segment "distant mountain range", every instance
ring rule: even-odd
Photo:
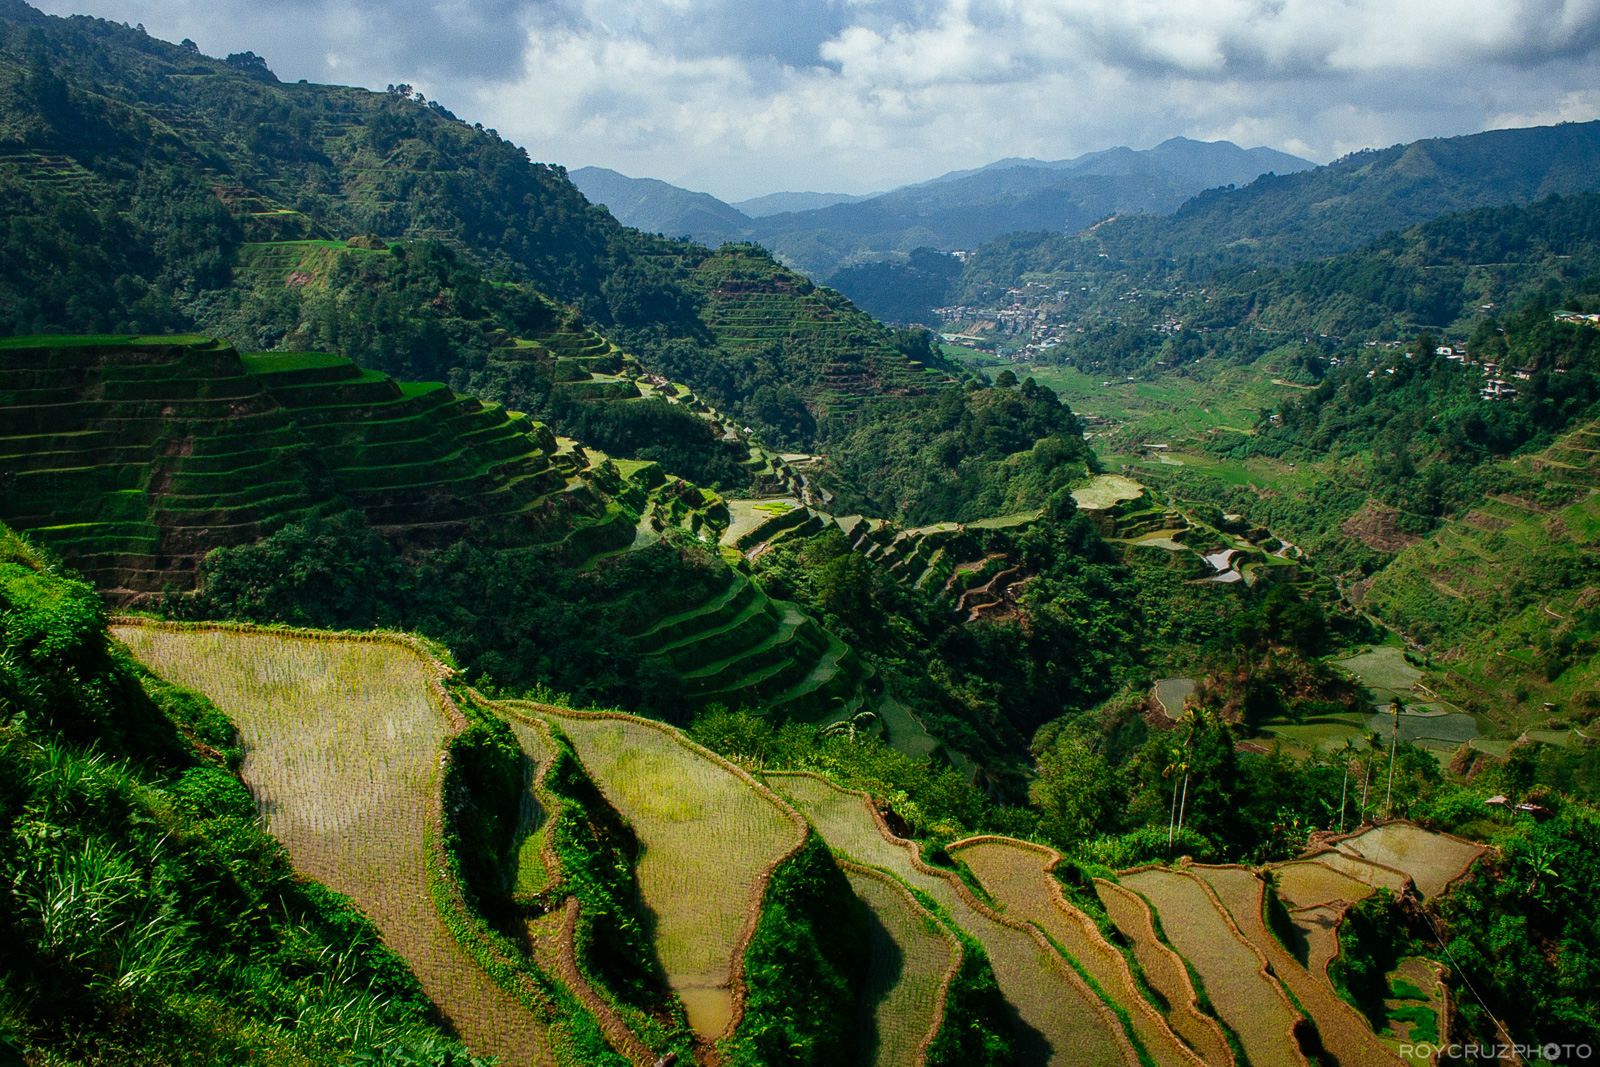
[[[1309,161],[1267,148],[1243,149],[1229,142],[1202,142],[1177,137],[1144,151],[1120,147],[1059,161],[1008,159],[864,198],[822,193],[779,193],[731,205],[710,196],[651,179],[634,179],[600,167],[571,171],[570,178],[591,201],[605,204],[623,224],[675,236],[687,235],[713,246],[729,241],[756,240],[815,278],[826,278],[845,263],[927,247],[945,251],[974,247],[999,235],[1020,230],[1073,232],[1116,212],[1167,214],[1204,189],[1246,183],[1267,172],[1292,173],[1314,167]]]
[[[1385,235],[1455,212],[1536,203],[1554,194],[1567,196],[1600,189],[1600,122],[1494,131],[1452,138],[1437,138],[1357,153],[1328,165],[1291,174],[1266,175],[1242,187],[1203,191],[1169,214],[1130,213],[1075,232],[1039,228],[1002,234],[976,247],[963,264],[929,250],[846,265],[824,279],[874,315],[889,322],[935,324],[934,307],[962,303],[991,303],[1026,277],[1097,270],[1117,271],[1150,284],[1167,284],[1175,279],[1206,284],[1223,271],[1230,275],[1246,268],[1278,267],[1340,255]]]
[[[843,203],[852,203],[873,198],[881,193],[857,195],[837,193],[799,192],[779,192],[735,202],[731,205],[753,219],[788,212],[796,212],[824,208]]]
[[[1011,286],[1023,273],[1068,270],[1085,263],[1185,263],[1200,276],[1228,266],[1279,266],[1337,255],[1382,235],[1450,213],[1504,205],[1526,205],[1556,194],[1565,196],[1600,189],[1600,123],[1594,122],[1494,131],[1451,138],[1437,138],[1356,153],[1322,167],[1290,175],[1266,176],[1240,189],[1205,191],[1166,217],[1132,216],[1115,219],[1084,233],[1014,233],[992,241],[968,261],[963,279],[968,295],[981,286]]]

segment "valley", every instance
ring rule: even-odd
[[[217,59],[122,24],[0,0],[0,896],[0,1065],[372,1064],[378,1067],[1259,1067],[1452,1062],[1449,1048],[1486,1046],[1599,1048],[1600,884],[1600,577],[1594,561],[1600,390],[1600,219],[1591,122],[1428,139],[1314,166],[1281,152],[1184,139],[1049,162],[1014,159],[873,197],[732,205],[616,174],[568,172],[413,91],[282,81],[254,52]]]

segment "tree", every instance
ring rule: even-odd
[[[1390,762],[1385,809],[1385,818],[1392,817],[1393,786],[1395,757],[1399,747],[1398,735],[1399,727],[1399,719],[1403,706],[1401,701],[1398,697],[1393,700],[1390,708],[1393,718],[1393,730],[1390,749]]]
[[[1039,775],[1030,788],[1030,797],[1042,813],[1041,828],[1047,837],[1063,847],[1068,847],[1085,839],[1115,830],[1124,797],[1116,776],[1105,759],[1077,736],[1062,736],[1039,757]]]
[[[1367,756],[1365,762],[1361,809],[1361,816],[1364,822],[1366,815],[1368,788],[1370,781],[1370,770],[1373,757],[1382,753],[1383,749],[1381,735],[1375,731],[1368,731],[1365,738],[1365,743],[1367,750]]]
[[[1347,736],[1339,750],[1344,765],[1343,782],[1341,788],[1340,815],[1340,827],[1339,832],[1343,834],[1345,827],[1345,819],[1346,803],[1350,766],[1356,750],[1355,742]]]
[[[1182,723],[1186,732],[1184,747],[1186,755],[1193,746],[1198,733],[1203,729],[1206,723],[1206,713],[1200,708],[1191,708],[1183,717]],[[1180,833],[1183,827],[1187,805],[1190,762],[1186,757],[1183,767],[1183,797],[1178,811],[1177,828]]]
[[[1171,752],[1171,761],[1162,774],[1173,779],[1173,793],[1171,809],[1169,815],[1169,837],[1168,841],[1169,849],[1172,843],[1176,827],[1179,784],[1180,774],[1186,784],[1187,780],[1188,766],[1182,750],[1174,748]]]

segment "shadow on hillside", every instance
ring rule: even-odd
[[[899,981],[904,968],[904,955],[891,934],[871,908],[865,907],[861,909],[865,916],[870,949],[870,960],[860,999],[860,1040],[857,1064],[872,1064],[877,1062],[877,1052],[881,1039],[877,1023],[877,1010]]]

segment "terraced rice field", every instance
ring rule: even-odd
[[[1255,952],[1234,934],[1199,882],[1185,874],[1159,869],[1150,869],[1122,876],[1122,884],[1144,896],[1153,906],[1174,949],[1193,965],[1204,983],[1209,998],[1223,1020],[1238,1035],[1246,1055],[1253,1064],[1289,1065],[1306,1063],[1290,1034],[1295,1015],[1282,991],[1271,978],[1262,973],[1262,962]]]
[[[1364,735],[1366,716],[1328,716],[1312,719],[1302,724],[1281,721],[1264,724],[1263,728],[1266,733],[1285,742],[1287,747],[1303,750],[1307,753],[1320,750],[1329,753],[1336,752],[1346,738],[1359,742]],[[1392,718],[1385,715],[1383,727],[1387,730]]]
[[[437,838],[440,807],[438,760],[450,729],[428,690],[432,667],[413,651],[382,642],[310,639],[264,633],[174,631],[120,625],[112,630],[142,661],[170,680],[205,694],[239,726],[246,752],[243,775],[257,797],[268,830],[286,846],[296,870],[350,897],[414,971],[429,997],[478,1054],[499,1056],[508,1067],[551,1063],[542,1025],[519,1000],[495,984],[450,934],[428,894],[429,838]]]
[[[1412,686],[1422,678],[1422,672],[1405,662],[1403,651],[1399,647],[1383,646],[1335,663],[1358,676],[1380,702],[1386,703],[1395,698],[1409,702],[1412,698]]]
[[[730,523],[720,539],[723,545],[734,545],[744,536],[775,516],[799,507],[801,502],[795,497],[757,501],[728,501]],[[783,506],[783,510],[776,510],[779,505]]]
[[[1263,916],[1265,883],[1248,869],[1233,867],[1195,867],[1192,873],[1206,882],[1228,910],[1242,934],[1268,960],[1277,978],[1291,991],[1316,1024],[1324,1046],[1343,1067],[1396,1067],[1396,1059],[1372,1032],[1363,1019],[1327,985],[1298,963],[1266,928]]]
[[[1165,998],[1169,1005],[1168,1022],[1179,1037],[1211,1067],[1226,1067],[1234,1062],[1231,1049],[1217,1024],[1196,1007],[1194,988],[1181,958],[1157,937],[1148,905],[1136,894],[1113,883],[1096,880],[1097,893],[1112,922],[1133,945],[1134,954],[1151,986]]]
[[[906,890],[887,877],[865,868],[849,867],[845,872],[855,893],[876,917],[872,937],[871,962],[862,1006],[866,1015],[858,1064],[874,1067],[921,1067],[924,1047],[942,1018],[943,984],[960,959],[959,943]]]
[[[1340,921],[1340,912],[1331,907],[1319,906],[1293,913],[1291,917],[1306,939],[1308,947],[1307,969],[1318,978],[1326,979],[1327,966],[1338,952],[1337,928]]]
[[[1120,475],[1105,474],[1096,477],[1088,484],[1073,491],[1073,497],[1080,508],[1095,510],[1110,508],[1121,502],[1136,499],[1142,495],[1144,488],[1140,483]]]
[[[1277,893],[1290,909],[1307,908],[1343,901],[1353,903],[1362,899],[1374,892],[1374,886],[1314,860],[1287,863],[1275,869]]]
[[[1014,1035],[1023,1067],[1090,1067],[1097,1064],[1131,1064],[1131,1052],[1115,1020],[1055,953],[1040,945],[1030,934],[1002,923],[970,905],[948,878],[919,867],[911,860],[916,848],[895,844],[885,837],[861,797],[806,774],[768,774],[768,783],[793,803],[811,822],[831,848],[857,862],[881,868],[936,900],[967,933],[983,944],[1003,995],[1018,1011],[1018,1025]]]
[[[1117,950],[1106,941],[1088,917],[1062,900],[1045,868],[1057,858],[1054,853],[1006,839],[990,838],[952,848],[952,855],[966,863],[1007,917],[1034,924],[1070,955],[1097,983],[1101,992],[1127,1010],[1135,1033],[1158,1066],[1195,1067],[1199,1062],[1178,1043],[1169,1027],[1143,996],[1138,994],[1125,960]]]
[[[516,892],[535,895],[547,888],[552,880],[543,853],[548,827],[548,814],[533,793],[532,778],[550,755],[547,743],[539,731],[515,720],[509,722],[527,761],[526,769],[530,788],[524,791],[519,812],[519,843],[513,887]]]
[[[888,746],[914,759],[930,756],[940,744],[915,717],[908,708],[891,693],[885,696],[878,709],[879,718],[886,728]]]
[[[1391,823],[1339,842],[1339,850],[1377,864],[1403,871],[1411,877],[1419,893],[1429,899],[1443,892],[1450,882],[1461,876],[1484,851],[1481,846],[1443,835],[1429,832],[1409,823]]]
[[[1399,737],[1401,741],[1436,750],[1453,750],[1461,744],[1475,740],[1479,735],[1478,725],[1472,716],[1464,713],[1432,714],[1406,714],[1399,717]],[[1387,744],[1394,728],[1394,717],[1385,710],[1370,715],[1365,724],[1366,730],[1379,732]]]
[[[1398,893],[1403,887],[1407,876],[1398,871],[1376,865],[1352,854],[1341,851],[1318,853],[1316,860],[1326,866],[1374,888],[1385,888]]]
[[[1425,1048],[1439,1044],[1443,1036],[1439,1031],[1440,1020],[1445,1008],[1438,975],[1434,965],[1421,958],[1409,957],[1400,961],[1395,971],[1388,975],[1393,996],[1385,999],[1389,1025],[1382,1040],[1404,1061],[1420,1067],[1431,1067],[1431,1057],[1418,1054],[1415,1050],[1419,1045]]]
[[[1155,685],[1155,695],[1167,717],[1175,721],[1181,718],[1185,701],[1195,692],[1196,684],[1192,678],[1168,678],[1158,680]]]
[[[568,715],[540,705],[536,710],[571,739],[575,750],[605,796],[633,827],[643,847],[637,866],[641,896],[653,923],[653,940],[671,986],[684,1005],[693,1030],[707,1041],[721,1035],[733,1019],[732,979],[735,961],[743,946],[748,922],[758,912],[766,874],[774,863],[797,847],[803,835],[797,819],[725,764],[687,745],[672,728],[624,717]]]

